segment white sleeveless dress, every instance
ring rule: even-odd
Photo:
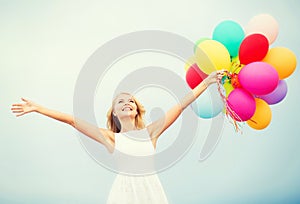
[[[156,173],[149,175],[130,175],[130,173],[126,172],[128,174],[119,173],[116,177],[111,188],[110,192],[108,197],[107,204],[169,204],[160,181]],[[116,151],[122,154],[143,158],[143,156],[155,155],[155,149],[146,128],[141,130],[131,131],[124,133],[115,133],[115,149],[113,154],[114,156]],[[122,164],[128,166],[130,162],[124,161],[126,162],[117,162]]]

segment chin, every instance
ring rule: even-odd
[[[130,118],[135,117],[136,114],[132,112],[128,112],[126,113],[121,113],[119,116],[119,118],[130,117]]]

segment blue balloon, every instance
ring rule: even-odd
[[[221,43],[226,47],[230,54],[230,56],[234,57],[238,55],[239,47],[245,36],[245,33],[243,29],[239,24],[235,22],[230,20],[225,20],[227,21],[223,21],[216,26],[213,32],[213,37],[212,39],[217,41]]]
[[[211,84],[205,92],[200,95],[191,105],[193,110],[198,117],[206,119],[212,118],[216,116],[223,110],[224,106],[223,100],[222,99],[218,91],[218,89],[217,84]]]

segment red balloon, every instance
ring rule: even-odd
[[[188,84],[192,89],[194,88],[204,80],[208,75],[201,71],[197,64],[196,63],[191,66],[190,67],[186,73],[186,80]]]
[[[246,64],[244,65],[251,63],[251,62],[260,61],[265,57],[268,51],[269,45],[268,40],[264,35],[260,34],[256,33],[258,34],[253,34],[246,37],[242,42],[240,46],[239,53],[240,64]]]

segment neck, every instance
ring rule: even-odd
[[[120,120],[121,128],[120,132],[125,132],[135,130],[137,130],[137,127],[135,125],[135,119],[131,119],[130,117],[130,119],[126,118],[125,120]]]

